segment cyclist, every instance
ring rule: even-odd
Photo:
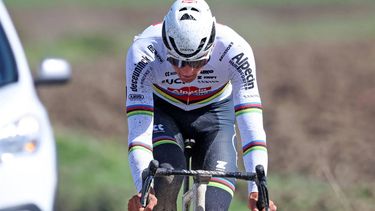
[[[196,140],[192,153],[192,169],[231,171],[237,171],[237,159],[235,129],[234,125],[236,120],[240,133],[243,149],[243,160],[247,171],[255,172],[255,165],[262,164],[266,170],[268,159],[265,132],[263,128],[261,99],[259,95],[255,71],[255,64],[252,49],[246,41],[228,26],[218,24],[212,15],[209,7],[204,0],[176,0],[162,22],[149,27],[135,39],[128,51],[126,62],[126,106],[128,118],[128,130],[129,162],[136,189],[140,192],[142,185],[142,173],[152,159],[157,159],[162,166],[178,169],[186,168],[184,152],[184,139],[189,138]],[[183,178],[176,176],[156,178],[154,184],[155,194],[151,194],[150,203],[146,210],[177,210],[176,202]],[[220,178],[211,178],[206,193],[206,210],[228,210],[235,188],[235,180]],[[257,190],[255,183],[249,183],[248,207],[252,210],[256,210]],[[144,210],[140,208],[139,194],[132,197],[128,203],[128,210]],[[276,210],[276,206],[270,201],[271,210]]]

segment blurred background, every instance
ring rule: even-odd
[[[258,82],[263,101],[265,124],[269,149],[269,183],[270,195],[278,204],[279,210],[375,210],[375,144],[373,135],[375,115],[375,1],[371,0],[219,0],[207,0],[218,22],[230,26],[243,36],[253,47],[257,64]],[[110,211],[125,210],[127,199],[135,192],[127,161],[127,129],[124,108],[124,79],[125,55],[133,37],[151,24],[161,22],[173,0],[149,1],[112,0],[4,0],[7,6],[23,42],[31,68],[35,70],[41,59],[48,55],[67,58],[73,66],[73,79],[68,86],[37,90],[46,105],[57,137],[59,160],[59,176],[58,211]],[[231,210],[246,210],[246,185],[240,182]]]

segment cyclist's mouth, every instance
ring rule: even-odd
[[[187,83],[194,81],[197,75],[185,75],[187,76],[183,75],[179,75],[180,79],[184,82]]]

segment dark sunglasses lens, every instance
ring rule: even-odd
[[[168,57],[167,60],[169,62],[174,66],[178,66],[179,62],[180,61],[176,59],[171,57]]]
[[[185,67],[187,65],[193,68],[200,68],[207,64],[208,63],[208,59],[206,59],[195,61],[182,61],[180,62],[180,60],[176,59],[172,57],[168,57],[167,60],[168,61],[174,66],[181,68]],[[180,64],[180,66],[178,65]]]
[[[187,64],[190,66],[194,68],[200,68],[207,64],[208,60],[206,59],[202,59],[204,60],[195,61],[191,61]]]

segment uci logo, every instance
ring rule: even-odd
[[[162,81],[163,84],[166,83],[170,85],[175,84],[184,84],[184,83],[181,79],[177,78],[178,79],[167,79]]]
[[[157,124],[159,125],[154,125],[153,131],[156,133],[159,132],[164,132],[164,126],[161,124]]]

